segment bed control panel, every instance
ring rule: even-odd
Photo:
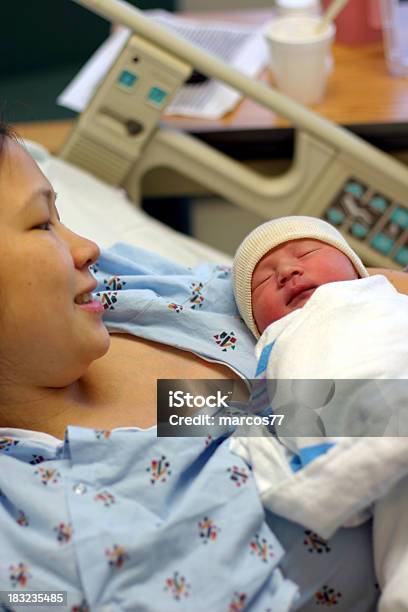
[[[400,202],[389,197],[354,178],[350,177],[344,183],[338,193],[324,212],[323,217],[353,241],[357,240],[361,248],[357,250],[363,251],[369,249],[389,260],[389,264],[403,267],[408,266],[408,207]]]
[[[136,35],[132,35],[128,40],[115,63],[95,94],[64,147],[60,155],[64,159],[81,167],[111,184],[120,185],[138,158],[157,126],[166,107],[179,87],[187,80],[192,71],[191,66],[181,61]]]

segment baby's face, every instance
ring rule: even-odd
[[[319,286],[331,282],[358,279],[358,275],[349,259],[340,251],[334,247],[314,239],[299,239],[282,244],[268,252],[258,263],[254,270],[251,283],[252,305],[254,319],[261,334],[268,325],[304,305]]]

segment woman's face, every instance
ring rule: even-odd
[[[110,339],[102,320],[102,312],[89,312],[74,301],[79,295],[94,290],[96,284],[88,268],[100,255],[96,244],[72,232],[60,223],[55,204],[55,195],[53,189],[36,164],[20,145],[7,137],[0,162],[0,381],[24,381],[24,384],[58,388],[72,383],[84,373],[92,361],[102,356],[108,350]]]

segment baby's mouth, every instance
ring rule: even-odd
[[[305,288],[299,287],[298,289],[294,289],[286,305],[293,307],[306,300],[312,295],[316,288],[315,285],[311,287],[303,287]]]

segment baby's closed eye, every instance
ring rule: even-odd
[[[256,282],[257,283],[252,285],[251,290],[254,291],[259,288],[266,284],[271,279],[276,277],[276,275],[275,271],[271,271],[267,276],[256,281]]]
[[[318,248],[314,248],[312,249],[308,249],[308,250],[304,252],[299,254],[298,257],[301,258],[317,252],[321,249]]]

